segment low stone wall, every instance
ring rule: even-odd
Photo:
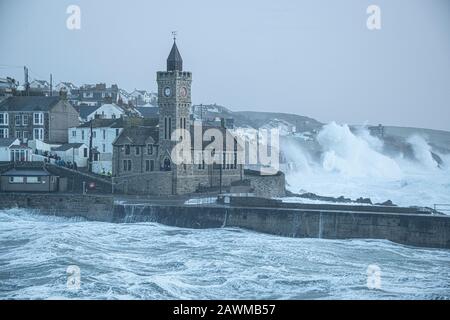
[[[156,222],[178,227],[193,228],[205,228],[238,227],[276,235],[302,238],[347,239],[355,238],[374,239],[385,239],[402,244],[422,247],[445,248],[450,249],[450,216],[421,214],[318,210],[284,208],[231,206],[207,206],[136,204],[114,204],[113,198],[108,196],[45,194],[14,194],[0,193],[0,209],[10,208],[14,207],[36,209],[45,214],[70,217],[83,217],[90,220],[121,223],[126,222]]]
[[[142,173],[141,175],[137,175],[129,177],[114,177],[114,192],[117,193],[129,194],[144,195],[168,195],[172,194],[172,183],[173,175],[171,171],[154,171],[147,173]]]
[[[110,196],[63,194],[41,194],[19,193],[0,193],[0,209],[19,208],[38,210],[41,214],[69,217],[82,217],[88,220],[94,220],[99,221],[112,222],[113,218],[112,214],[114,206],[114,199]]]
[[[245,170],[244,177],[245,180],[248,180],[255,196],[262,197],[272,198],[273,197],[281,197],[285,196],[285,185],[286,187],[285,177],[284,173],[280,171],[274,175],[262,175],[258,174],[258,172],[250,170]]]
[[[188,228],[206,228],[237,227],[282,236],[306,238],[343,239],[359,238],[372,239],[385,239],[402,244],[423,247],[450,248],[450,216],[407,214],[377,213],[366,213],[334,211],[316,211],[285,209],[237,207],[155,206],[138,205],[121,205],[115,206],[113,222],[137,222],[146,221],[157,222],[173,226]]]
[[[57,176],[67,178],[67,192],[74,192],[83,193],[83,181],[87,187],[91,182],[95,183],[95,188],[88,192],[110,194],[111,192],[111,183],[108,178],[104,178],[91,174],[55,165],[50,164],[46,164],[45,167],[47,171]]]

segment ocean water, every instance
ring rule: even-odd
[[[285,299],[450,299],[450,250],[415,248],[377,240],[341,240],[299,239],[273,236],[234,228],[196,230],[170,227],[154,223],[113,224],[45,216],[29,211],[12,209],[0,212],[0,299]],[[80,285],[78,290],[67,285],[68,276],[67,269],[72,264],[80,269]],[[368,269],[374,266],[380,271],[376,289],[368,289]]]

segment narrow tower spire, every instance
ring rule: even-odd
[[[174,42],[171,50],[169,55],[167,59],[167,71],[182,71],[183,69],[182,67],[183,61],[176,44],[176,37],[177,33],[178,32],[174,31],[172,33]]]

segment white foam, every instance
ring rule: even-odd
[[[366,129],[362,128],[353,133],[347,125],[340,125],[333,122],[324,126],[316,138],[322,155],[319,160],[303,148],[292,142],[282,144],[282,150],[290,164],[287,169],[286,178],[289,190],[296,193],[311,192],[319,195],[337,197],[342,196],[354,199],[361,197],[371,198],[373,203],[391,200],[398,205],[409,206],[415,205],[432,207],[436,203],[450,203],[450,180],[449,155],[440,155],[444,162],[440,169],[431,154],[432,149],[422,137],[411,137],[408,141],[413,149],[415,160],[404,158],[400,152],[396,155],[388,155],[383,153],[383,142],[379,139],[370,135]]]

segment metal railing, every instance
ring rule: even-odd
[[[435,213],[440,212],[440,213],[449,214],[450,216],[450,204],[434,204],[433,208]]]

